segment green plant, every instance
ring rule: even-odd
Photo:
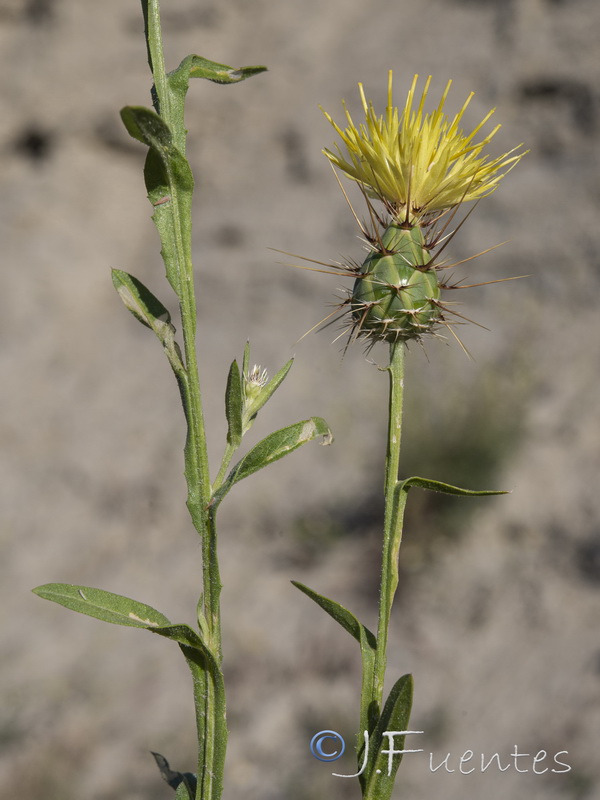
[[[106,591],[84,586],[50,583],[34,590],[38,595],[76,611],[112,623],[149,630],[178,644],[192,673],[198,742],[198,774],[172,772],[163,756],[155,755],[164,778],[177,790],[177,797],[216,800],[221,796],[227,734],[221,644],[220,594],[221,588],[217,550],[216,516],[221,502],[235,484],[315,438],[323,436],[323,444],[331,441],[331,432],[323,419],[314,416],[276,431],[251,448],[232,468],[230,463],[258,413],[287,376],[293,361],[288,361],[271,379],[257,366],[251,367],[249,343],[245,346],[241,368],[234,359],[229,370],[225,401],[228,426],[227,439],[219,471],[211,482],[197,361],[196,340],[196,310],[191,241],[193,177],[186,155],[186,131],[184,121],[184,106],[190,78],[202,78],[222,84],[234,84],[265,71],[265,67],[257,66],[235,69],[195,55],[186,56],[176,70],[165,72],[158,0],[142,0],[149,63],[153,78],[152,96],[153,109],[132,105],[121,110],[121,118],[130,135],[148,148],[144,171],[145,185],[159,235],[167,279],[178,299],[181,316],[183,348],[178,344],[168,309],[138,279],[121,270],[113,270],[113,284],[127,308],[144,325],[153,331],[161,344],[177,381],[187,425],[184,459],[188,491],[187,504],[194,527],[201,537],[203,584],[197,607],[198,629],[172,623],[167,617],[148,605]]]
[[[406,343],[431,335],[438,336],[441,326],[453,334],[454,318],[465,319],[441,300],[442,290],[456,288],[442,279],[443,271],[454,266],[439,260],[449,237],[445,234],[461,203],[490,195],[503,177],[523,156],[512,151],[491,161],[482,151],[499,128],[475,144],[473,140],[492,112],[467,136],[458,126],[471,97],[451,121],[443,111],[450,81],[435,112],[423,114],[431,77],[427,82],[416,111],[413,106],[418,76],[414,77],[402,114],[392,103],[392,74],[390,70],[386,116],[378,117],[359,86],[366,122],[357,127],[346,110],[348,126],[344,131],[324,112],[341,138],[346,150],[324,151],[329,160],[359,185],[367,203],[372,227],[363,226],[350,205],[369,251],[363,263],[330,268],[333,273],[353,278],[355,283],[338,310],[347,320],[348,341],[365,338],[368,350],[379,341],[389,346],[389,415],[384,487],[385,509],[378,626],[374,635],[348,609],[297,582],[296,586],[319,605],[359,642],[362,659],[362,680],[358,750],[359,777],[364,800],[389,800],[401,757],[388,762],[389,749],[403,750],[404,735],[392,742],[386,733],[407,731],[414,685],[410,674],[398,678],[384,702],[384,688],[390,615],[398,583],[398,560],[407,497],[412,488],[459,496],[486,496],[505,492],[467,490],[439,481],[419,477],[399,478],[399,471]],[[382,215],[373,204],[374,199],[384,205]]]
[[[348,609],[295,581],[295,585],[345,628],[359,642],[363,669],[358,756],[363,797],[369,800],[389,800],[399,759],[390,770],[383,745],[388,731],[407,730],[413,691],[411,675],[400,676],[384,701],[384,688],[389,622],[398,580],[398,560],[404,510],[410,489],[416,488],[462,496],[490,495],[500,492],[465,490],[439,481],[417,477],[399,478],[405,344],[445,328],[452,331],[452,309],[441,302],[442,290],[452,288],[439,277],[448,266],[439,261],[445,230],[461,203],[488,195],[521,156],[509,153],[491,161],[481,154],[494,132],[475,145],[473,139],[488,117],[467,137],[457,128],[465,108],[450,122],[443,112],[445,96],[432,116],[422,114],[427,88],[415,113],[412,109],[416,78],[401,116],[391,101],[391,74],[386,119],[377,117],[362,95],[367,124],[357,128],[349,117],[346,131],[334,124],[347,149],[347,157],[326,151],[329,159],[363,188],[373,228],[360,227],[371,249],[363,264],[342,269],[355,282],[340,310],[349,317],[350,341],[363,336],[369,345],[382,341],[389,346],[389,418],[384,488],[385,510],[378,629],[373,634]],[[236,69],[191,54],[174,71],[166,73],[163,56],[158,0],[142,0],[149,63],[153,78],[153,109],[137,106],[124,107],[120,115],[130,135],[148,148],[144,171],[145,182],[161,244],[167,279],[179,302],[182,329],[181,347],[168,310],[138,279],[121,270],[113,270],[113,283],[127,309],[158,338],[176,378],[187,424],[184,456],[190,518],[201,539],[203,582],[197,606],[197,628],[174,623],[150,605],[88,586],[50,583],[33,590],[40,596],[76,611],[115,624],[144,629],[177,643],[192,674],[198,744],[197,772],[175,773],[162,755],[154,754],[163,778],[176,790],[176,800],[219,800],[222,793],[227,734],[221,645],[220,582],[216,527],[218,507],[235,484],[311,440],[322,437],[325,445],[333,438],[326,422],[314,416],[271,433],[232,465],[233,459],[258,413],[290,372],[290,360],[269,380],[265,370],[251,364],[249,343],[244,350],[241,366],[234,360],[229,369],[225,400],[228,433],[220,467],[211,481],[197,362],[196,337],[196,302],[191,253],[191,206],[194,181],[186,156],[184,106],[190,78],[203,78],[228,85],[264,72],[261,66]],[[373,199],[383,202],[384,217],[374,208]]]

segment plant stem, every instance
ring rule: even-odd
[[[225,478],[228,469],[236,449],[234,445],[227,443],[226,447],[218,473],[213,483],[212,488],[213,493],[217,491],[221,486]]]
[[[195,527],[203,538],[204,602],[207,625],[212,638],[209,644],[216,655],[220,649],[219,629],[220,625],[219,604],[220,585],[216,555],[214,520],[207,509],[211,494],[209,467],[196,350],[196,305],[190,237],[184,234],[187,221],[181,219],[176,196],[172,196],[171,201],[175,226],[175,241],[180,292],[179,296],[185,357],[186,377],[182,387],[182,396],[188,427],[188,432],[185,450],[185,472],[188,485],[188,507]],[[156,99],[160,115],[171,128],[174,122],[171,118],[168,86],[163,53],[158,0],[142,0],[146,25],[149,60],[153,75]]]
[[[184,453],[186,478],[188,489],[187,504],[194,526],[202,538],[203,580],[203,632],[208,647],[220,667],[222,660],[220,618],[220,596],[221,586],[217,553],[215,514],[209,507],[211,489],[206,438],[196,351],[196,305],[190,235],[191,220],[182,218],[185,213],[175,192],[171,196],[180,306],[185,360],[185,373],[180,377],[179,382],[187,424],[187,435]],[[203,800],[217,800],[222,782],[216,752],[224,750],[227,735],[224,698],[218,690],[213,672],[205,664],[201,677],[195,677],[194,688],[198,737],[198,782],[197,797]],[[154,82],[153,100],[156,111],[172,130],[173,138],[181,153],[185,154],[185,132],[182,121],[175,119],[171,109],[169,85],[165,69],[160,22],[159,0],[142,0],[149,60]]]
[[[387,450],[385,472],[385,505],[384,532],[377,640],[377,647],[373,670],[372,699],[381,710],[383,701],[383,693],[387,656],[386,651],[391,610],[398,583],[398,557],[402,534],[402,523],[406,496],[405,492],[397,492],[401,438],[403,393],[404,355],[404,342],[390,344],[390,362],[387,368],[389,375],[389,417]]]

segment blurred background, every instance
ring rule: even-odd
[[[296,366],[254,426],[249,445],[279,426],[316,414],[327,418],[337,439],[329,449],[313,444],[235,487],[220,512],[225,662],[231,731],[225,800],[347,800],[360,797],[356,784],[330,775],[355,771],[351,754],[332,765],[315,761],[307,747],[314,732],[334,728],[352,746],[358,720],[359,650],[346,633],[289,583],[295,578],[351,608],[368,626],[376,625],[387,380],[355,345],[344,356],[334,328],[298,339],[327,313],[344,280],[282,265],[274,248],[325,261],[362,258],[358,231],[321,150],[336,138],[317,106],[342,119],[342,98],[359,119],[358,81],[382,112],[389,68],[394,70],[396,100],[401,105],[414,74],[432,75],[431,105],[452,77],[447,109],[454,114],[475,90],[464,126],[471,129],[492,106],[502,127],[491,145],[495,156],[522,142],[531,152],[474,213],[446,252],[457,261],[504,241],[508,243],[457,270],[470,283],[521,275],[527,278],[463,292],[461,311],[490,330],[467,326],[459,332],[473,356],[434,340],[409,349],[403,471],[479,488],[509,488],[507,497],[453,500],[415,491],[410,495],[388,669],[390,682],[409,670],[417,683],[411,728],[426,732],[409,744],[426,752],[405,758],[394,795],[400,798],[600,798],[600,530],[600,392],[598,170],[600,5],[591,0],[461,0],[305,2],[163,0],[163,23],[168,69],[191,52],[234,66],[265,63],[270,71],[234,87],[192,81],[188,99],[189,157],[197,179],[194,238],[199,295],[201,366],[213,464],[219,464],[225,433],[223,398],[228,365],[251,339],[253,360],[273,373],[294,353]],[[174,311],[142,182],[144,148],[126,136],[117,112],[125,104],[150,104],[140,4],[132,0],[0,0],[0,219],[1,507],[0,784],[2,795],[27,800],[160,800],[173,796],[148,754],[158,750],[179,770],[194,769],[194,726],[190,679],[176,647],[156,637],[80,617],[31,595],[30,588],[50,580],[86,584],[133,596],[178,621],[192,622],[200,584],[200,548],[185,508],[182,452],[184,427],[176,386],[157,341],[125,311],[111,285],[111,266],[138,276]],[[570,772],[533,774],[533,754],[549,753],[541,771],[560,750]],[[479,769],[480,753],[509,763],[515,748],[531,755],[505,771]],[[469,748],[476,771],[460,775],[457,760]],[[429,770],[429,752],[437,766],[449,752],[452,772]],[[348,188],[361,216],[366,215],[358,192]],[[385,364],[385,350],[373,350],[372,361]]]

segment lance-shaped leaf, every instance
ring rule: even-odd
[[[438,481],[414,476],[397,483],[396,491],[407,491],[411,488],[418,488],[448,494],[460,496],[486,496],[507,494],[507,491],[487,490],[480,491],[468,490]]]
[[[322,608],[360,643],[361,641],[361,630],[365,631],[365,640],[373,651],[376,647],[376,639],[372,632],[361,623],[358,620],[350,611],[340,604],[320,594],[301,583],[296,581],[291,581],[292,584]]]
[[[250,370],[250,343],[248,339],[245,346],[242,363],[242,375],[248,375]]]
[[[164,305],[138,279],[124,271],[112,268],[112,278],[113,284],[128,310],[144,325],[154,331],[162,342],[165,337],[165,329],[169,328],[173,330],[170,313]]]
[[[113,284],[126,307],[142,324],[151,329],[162,343],[171,364],[176,372],[183,371],[183,366],[179,349],[174,340],[175,329],[171,322],[170,313],[162,303],[135,277],[121,270],[113,269],[112,274]]]
[[[155,629],[162,626],[171,626],[169,619],[150,606],[120,595],[110,592],[85,586],[57,583],[50,583],[33,589],[34,593],[43,598],[50,600],[70,609],[106,622],[125,626],[149,629]]]
[[[168,75],[170,81],[174,82],[182,75],[187,74],[188,78],[202,78],[222,84],[230,84],[237,83],[255,75],[268,71],[266,66],[252,66],[235,68],[209,60],[197,55],[188,55],[181,63],[178,68]]]
[[[170,787],[176,790],[182,783],[186,786],[187,791],[183,796],[187,799],[194,800],[197,783],[197,778],[195,774],[189,772],[183,773],[171,769],[169,763],[165,757],[158,753],[150,751],[155,760],[158,768],[163,779]]]
[[[234,84],[267,70],[265,66],[250,66],[237,69],[207,59],[196,55],[188,55],[178,67],[167,75],[167,80],[169,96],[169,110],[170,118],[176,138],[175,143],[182,153],[185,153],[185,141],[184,106],[190,78],[203,78],[213,82],[224,84]]]
[[[310,419],[299,422],[274,432],[260,442],[244,457],[236,464],[221,487],[213,495],[210,505],[216,508],[233,485],[252,474],[292,452],[304,444],[322,435],[324,445],[330,444],[333,439],[331,431],[325,421],[319,417],[311,417]]]
[[[39,596],[57,603],[67,608],[112,624],[145,629],[176,642],[184,647],[199,651],[212,662],[216,662],[210,650],[195,631],[185,624],[174,624],[165,616],[152,607],[124,596],[96,588],[72,584],[52,583],[37,587],[32,591]]]
[[[359,642],[361,651],[362,669],[361,714],[361,729],[366,730],[371,730],[376,722],[372,718],[372,711],[369,700],[377,645],[376,638],[373,633],[354,616],[350,611],[340,604],[318,593],[298,581],[291,582],[295,586],[324,610]]]
[[[226,415],[228,425],[227,440],[229,444],[236,448],[240,445],[242,438],[242,421],[243,405],[244,401],[243,397],[242,380],[240,373],[239,367],[235,359],[231,365],[228,376],[225,399]]]
[[[193,629],[184,624],[173,624],[162,614],[152,607],[127,597],[103,590],[85,586],[57,583],[52,583],[37,587],[32,591],[39,596],[57,603],[67,608],[97,619],[114,624],[145,629],[178,643],[185,655],[197,662],[198,658],[192,654],[197,653],[201,658],[202,666],[209,669],[217,683],[222,684],[222,676],[217,662],[210,649]]]
[[[408,727],[412,704],[413,690],[412,675],[404,675],[394,685],[386,702],[380,718],[370,738],[367,767],[361,778],[364,800],[387,800],[391,797],[396,773],[403,756],[390,751],[404,750],[405,736],[384,736],[385,733],[408,731]]]
[[[148,198],[154,207],[153,219],[159,232],[162,246],[161,252],[166,266],[167,277],[178,296],[180,296],[180,274],[186,269],[183,260],[190,250],[191,236],[190,216],[192,194],[194,183],[190,167],[183,153],[175,144],[171,129],[163,119],[151,109],[135,106],[127,106],[121,110],[121,117],[130,135],[147,145],[149,149],[144,170]]]

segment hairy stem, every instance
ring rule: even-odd
[[[170,199],[173,212],[174,237],[184,349],[185,371],[179,382],[187,424],[187,435],[184,453],[188,492],[187,505],[194,525],[202,540],[203,574],[203,632],[207,639],[206,643],[219,666],[221,662],[220,597],[221,585],[219,571],[214,513],[209,508],[211,490],[206,439],[196,351],[196,301],[194,285],[190,230],[191,220],[182,218],[185,213],[174,191]],[[215,763],[215,752],[224,748],[227,734],[224,718],[225,709],[224,698],[216,689],[214,677],[207,668],[195,686],[195,697],[199,751],[197,800],[219,800],[222,775],[215,774],[221,769]],[[185,130],[180,130],[182,122],[174,117],[171,107],[169,87],[164,62],[158,0],[142,0],[149,60],[154,82],[153,100],[156,111],[171,128],[174,140],[183,155],[185,150]]]
[[[387,654],[387,642],[391,610],[398,583],[398,556],[402,533],[402,524],[406,493],[397,491],[401,438],[403,394],[404,354],[404,346],[403,341],[390,345],[390,362],[387,368],[389,375],[389,417],[387,450],[385,472],[385,504],[384,535],[377,638],[377,648],[375,656],[371,699],[375,702],[379,712],[382,706]]]

